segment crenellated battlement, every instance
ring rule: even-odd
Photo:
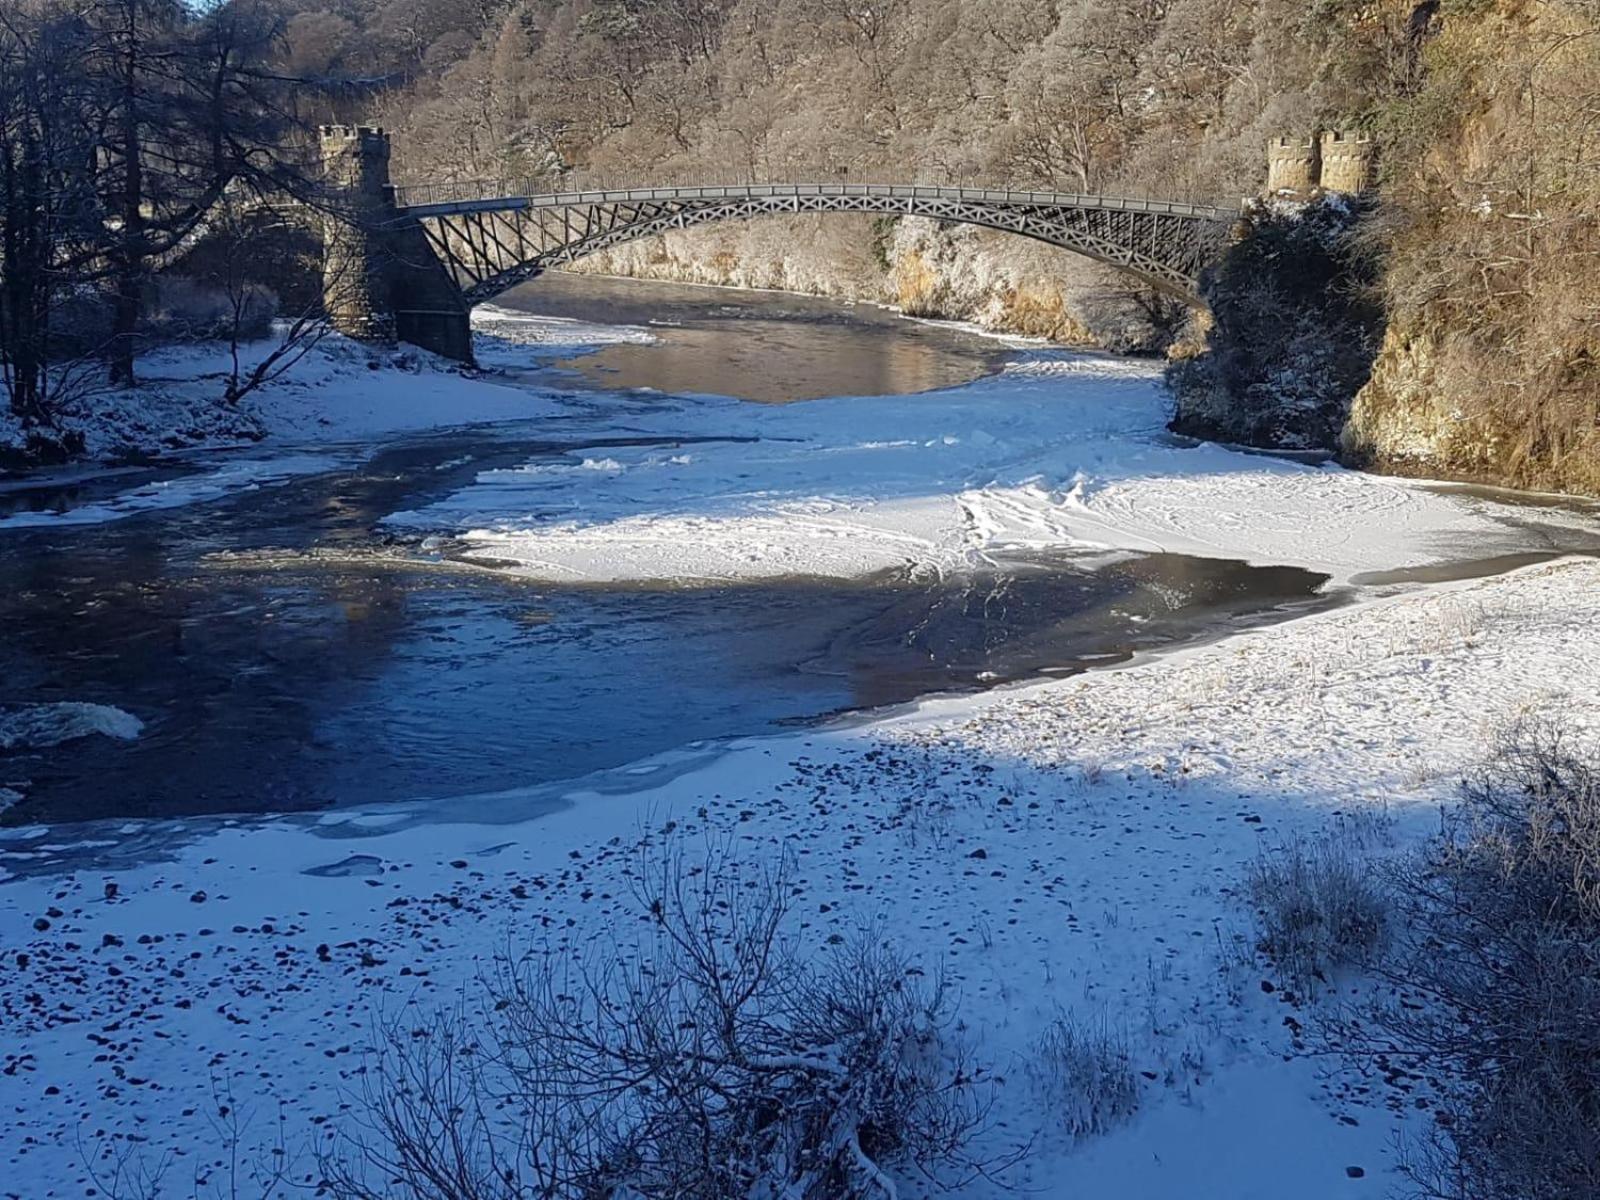
[[[1377,145],[1371,135],[1360,131],[1326,130],[1321,133],[1319,147],[1322,166],[1319,186],[1328,191],[1357,194],[1369,191],[1376,182]]]
[[[1285,191],[1299,192],[1312,190],[1318,186],[1321,172],[1320,144],[1317,137],[1280,136],[1268,142],[1268,191],[1274,193]]]
[[[1376,183],[1377,144],[1370,134],[1360,131],[1329,129],[1307,136],[1286,135],[1270,139],[1267,146],[1268,171],[1267,192],[1274,195],[1282,193],[1307,194],[1314,191],[1360,194],[1371,190]]]
[[[387,146],[390,140],[388,132],[381,126],[335,124],[322,124],[318,128],[319,140],[325,143],[335,141],[369,141]]]

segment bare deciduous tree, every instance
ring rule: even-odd
[[[53,318],[63,296],[95,279],[101,228],[99,200],[82,165],[96,154],[91,128],[82,120],[88,89],[78,65],[90,42],[82,21],[35,6],[0,13],[0,370],[12,410],[25,430],[48,431],[59,406],[84,392],[90,378],[80,368],[86,351],[94,346],[65,344]]]

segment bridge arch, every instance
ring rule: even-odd
[[[1071,194],[915,185],[837,183],[655,188],[542,193],[518,180],[395,187],[389,182],[390,136],[378,127],[329,125],[318,131],[326,186],[340,201],[324,215],[323,305],[337,329],[356,338],[404,340],[464,362],[472,359],[470,308],[520,283],[599,250],[664,232],[722,221],[806,213],[849,212],[925,217],[1010,232],[1097,259],[1198,306],[1200,273],[1223,254],[1236,215],[1225,209],[1170,201]]]
[[[466,185],[394,189],[394,221],[418,228],[467,304],[479,303],[549,270],[610,247],[674,230],[723,221],[808,213],[847,212],[924,217],[1014,233],[1098,260],[1192,304],[1198,304],[1199,273],[1220,255],[1234,217],[1224,209],[1182,203],[1129,198],[912,185],[798,184],[641,189],[527,195],[513,189]]]

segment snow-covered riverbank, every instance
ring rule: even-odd
[[[88,461],[163,455],[184,450],[247,450],[264,441],[277,444],[348,443],[378,436],[549,415],[557,409],[543,392],[498,385],[492,378],[459,371],[449,362],[410,347],[370,347],[330,334],[301,357],[291,358],[283,374],[233,406],[221,400],[231,365],[226,344],[209,342],[164,347],[140,357],[138,388],[93,390],[68,404],[57,433],[81,437]],[[519,314],[484,305],[475,315],[480,328],[515,327],[517,351],[508,365],[523,366],[609,345],[651,341],[647,330]],[[0,451],[23,448],[23,434],[9,409],[0,403]],[[240,347],[244,371],[276,349],[272,341]],[[490,367],[506,358],[499,340],[480,342],[480,358]]]
[[[0,533],[13,528],[104,523],[148,511],[209,502],[358,463],[381,441],[462,427],[560,417],[565,407],[546,389],[517,386],[408,348],[376,349],[330,335],[271,383],[232,406],[219,400],[230,363],[226,346],[209,343],[165,348],[140,358],[140,386],[134,390],[97,392],[72,403],[61,417],[58,433],[82,438],[86,462],[21,473],[0,486],[0,496],[35,490],[51,497],[42,507],[0,505]],[[650,340],[645,330],[554,320],[519,320],[517,365],[527,366],[621,341]],[[0,454],[23,449],[24,433],[0,403]],[[113,485],[127,463],[145,463],[163,477],[119,489]],[[107,483],[82,503],[62,499],[100,479]],[[245,365],[273,349],[264,343],[245,349]],[[497,341],[484,342],[485,360],[495,360]],[[492,325],[500,318],[490,309],[483,319]]]
[[[791,575],[854,576],[889,570],[949,576],[1007,558],[1062,551],[1167,551],[1305,567],[1344,581],[1360,573],[1528,549],[1526,511],[1468,502],[1404,481],[1179,442],[1164,433],[1169,410],[1157,364],[1033,348],[1001,374],[952,390],[868,401],[843,398],[776,407],[716,401],[627,412],[627,427],[655,435],[725,439],[682,448],[622,447],[483,473],[476,486],[422,510],[390,518],[397,527],[458,534],[470,555],[556,582],[759,579]]]
[[[1400,1097],[1298,1051],[1299,1010],[1251,959],[1238,888],[1258,850],[1345,818],[1400,843],[1425,831],[1499,724],[1530,708],[1600,727],[1600,563],[1571,560],[1473,583],[1378,598],[1137,665],[774,738],[693,747],[578,783],[283,819],[38,826],[0,832],[0,1101],[9,1133],[0,1152],[0,1198],[77,1197],[119,1168],[165,1169],[180,1195],[239,1139],[247,1162],[276,1138],[279,1104],[297,1176],[315,1172],[314,1149],[351,1116],[376,1018],[404,1019],[475,997],[479,974],[510,945],[568,955],[643,929],[629,883],[635,844],[670,827],[687,855],[720,840],[752,864],[793,857],[794,904],[785,934],[808,956],[872,925],[930,975],[942,969],[956,988],[963,1032],[998,1083],[982,1155],[1030,1154],[996,1185],[967,1181],[963,1196],[1020,1186],[1042,1196],[1246,1197],[1379,1195],[1392,1178],[1392,1137],[1419,1115]],[[1346,583],[1361,573],[1538,549],[1550,527],[1581,544],[1589,516],[1493,503],[1396,481],[1183,443],[1165,435],[1166,406],[1152,365],[1027,347],[1005,373],[944,392],[763,407],[712,397],[558,391],[332,342],[253,403],[263,440],[183,474],[8,518],[12,526],[79,525],[225,497],[364,461],[382,445],[446,428],[516,422],[536,458],[461,476],[409,513],[386,503],[360,515],[536,579],[615,583],[903,572],[950,576],[1014,557],[1165,550],[1304,566]],[[1139,1075],[1140,1113],[1125,1127],[1075,1145],[1035,1072],[1039,1037],[1061,1013],[1124,1039]],[[514,370],[620,333],[498,318],[484,360]]]
[[[417,511],[391,514],[392,530],[453,537],[464,554],[550,582],[737,581],[800,575],[851,578],[887,571],[942,577],[1037,554],[1168,551],[1308,568],[1343,582],[1363,573],[1526,551],[1543,545],[1529,509],[1442,493],[1417,483],[1183,442],[1164,432],[1170,409],[1156,363],[1078,354],[1022,343],[1006,371],[957,388],[906,396],[846,397],[773,407],[722,398],[558,390],[503,375],[465,373],[416,353],[380,353],[330,338],[277,383],[251,399],[246,413],[263,441],[223,456],[201,456],[196,473],[135,485],[79,505],[0,515],[0,534],[9,527],[98,522],[157,508],[208,501],[357,463],[377,443],[443,429],[535,421],[573,451],[481,473],[475,485]],[[481,358],[494,370],[536,369],[585,348],[652,339],[644,328],[601,326],[488,309],[480,314]],[[153,356],[146,366],[156,391],[195,392],[214,385],[221,353],[190,348]],[[1595,518],[1553,509],[1537,513],[1537,523],[1573,530],[1600,544]],[[681,446],[609,444],[622,439],[683,441]]]
[[[83,1194],[85,1152],[103,1165],[129,1150],[184,1182],[219,1156],[213,1085],[246,1120],[245,1143],[271,1142],[281,1100],[292,1151],[327,1136],[359,1084],[373,1013],[418,1013],[472,994],[475,974],[510,943],[569,953],[601,936],[630,940],[640,928],[627,881],[632,842],[673,822],[691,853],[707,834],[752,860],[793,853],[796,901],[788,933],[807,954],[868,923],[923,965],[947,971],[977,1055],[1002,1077],[987,1143],[995,1151],[1033,1138],[1032,1152],[1008,1180],[1046,1196],[1245,1197],[1381,1195],[1391,1179],[1393,1133],[1417,1114],[1401,1096],[1340,1075],[1328,1060],[1297,1054],[1296,1010],[1238,962],[1234,939],[1248,926],[1236,889],[1258,849],[1324,826],[1338,814],[1389,813],[1397,840],[1425,831],[1496,725],[1534,707],[1600,729],[1600,563],[1577,560],[1321,614],[1123,670],[927,705],[890,719],[735,745],[715,760],[635,794],[529,795],[521,806],[543,814],[519,824],[446,823],[379,811],[221,828],[144,867],[24,876],[0,887],[0,1008],[5,1025],[0,1102],[9,1123],[0,1194],[32,1199]],[[1127,1126],[1074,1147],[1026,1070],[1041,1030],[1060,1011],[1123,1034],[1140,1075],[1141,1111]],[[26,828],[4,834],[1,863],[22,874],[79,832]],[[516,813],[511,795],[464,812]]]

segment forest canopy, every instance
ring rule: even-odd
[[[821,180],[960,183],[1152,196],[1232,205],[1261,191],[1268,138],[1331,128],[1364,131],[1380,146],[1381,204],[1358,232],[1360,307],[1377,313],[1375,365],[1359,396],[1333,395],[1309,426],[1338,430],[1349,459],[1415,469],[1600,490],[1595,365],[1600,349],[1596,213],[1600,206],[1600,5],[1594,0],[748,0],[242,0],[189,7],[175,0],[23,0],[0,22],[0,232],[0,355],[13,408],[25,421],[48,422],[48,360],[85,352],[125,387],[151,330],[151,288],[220,196],[306,187],[318,123],[358,120],[388,129],[401,182],[515,178],[531,187]],[[830,217],[733,232],[719,228],[599,257],[599,270],[891,300],[912,313],[980,319],[996,327],[1131,351],[1198,345],[1180,307],[1067,253],[921,222]],[[1315,302],[1294,339],[1303,348],[1318,337]],[[69,322],[64,311],[89,297],[94,320]],[[1275,282],[1233,279],[1257,298]]]

